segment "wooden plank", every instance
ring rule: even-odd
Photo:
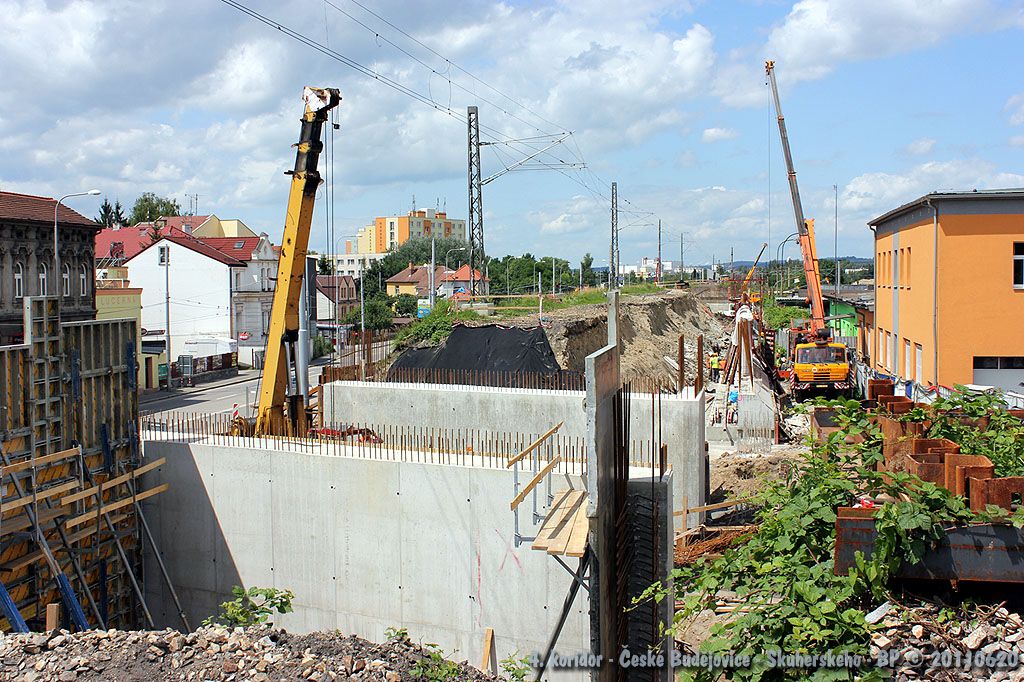
[[[103,490],[109,490],[115,486],[124,483],[137,477],[162,465],[166,462],[166,458],[160,458],[148,464],[133,470],[127,473],[61,499],[61,504],[66,505],[88,497],[97,493]]]
[[[64,527],[69,530],[89,521],[97,518],[97,514],[101,514],[108,513],[132,504],[136,501],[141,501],[148,498],[165,491],[169,488],[169,484],[165,483],[144,492],[139,493],[133,497],[128,497],[113,503],[104,506],[68,520]]]
[[[586,514],[586,507],[582,505],[576,513],[572,531],[565,549],[564,555],[576,558],[582,557],[585,551],[588,539],[589,527],[589,519]]]
[[[546,542],[550,539],[547,532],[556,525],[555,517],[560,518],[568,509],[562,505],[568,497],[578,491],[567,489],[557,493],[550,509],[542,523],[531,549],[546,549]]]
[[[544,477],[548,475],[561,460],[561,455],[555,457],[542,468],[520,492],[512,501],[509,507],[513,512],[526,497],[540,482]]]
[[[552,435],[565,423],[561,421],[545,433],[539,437],[525,449],[508,460],[506,468],[511,468],[516,462],[520,461]]]
[[[59,495],[70,490],[77,488],[80,482],[76,481],[71,481],[61,485],[36,491],[35,500],[42,500]],[[13,502],[0,504],[0,513],[9,511],[23,507],[32,504],[35,498],[29,493]]]
[[[7,563],[0,566],[0,571],[8,573],[14,573],[21,569],[45,558],[41,549],[24,555],[16,560]],[[66,536],[69,544],[73,544],[88,537],[97,531],[94,527],[89,527]],[[117,514],[110,518],[111,524],[116,524],[128,517],[127,514]]]
[[[50,603],[46,605],[45,618],[45,628],[47,632],[52,632],[58,629],[60,620],[60,603]]]
[[[487,627],[485,633],[483,646],[482,663],[480,669],[486,672],[491,671],[490,665],[493,652],[493,628]],[[498,671],[492,671],[496,673]]]
[[[10,465],[0,468],[0,477],[32,468],[32,466],[41,467],[57,462],[70,457],[78,455],[80,449],[76,448],[72,448],[67,450],[35,458],[34,463],[31,459],[14,463]]]
[[[576,515],[586,499],[585,493],[576,498],[548,544],[547,550],[549,554],[554,554],[561,555],[565,553],[565,549],[567,545],[573,529]]]
[[[744,498],[735,500],[712,504],[698,507],[694,507],[674,512],[675,516],[685,515],[687,512],[692,513],[707,511],[711,511],[731,507],[750,502],[750,498]]]

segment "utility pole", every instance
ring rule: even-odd
[[[171,385],[171,342],[170,319],[169,296],[169,267],[170,241],[168,243],[160,247],[160,255],[165,271],[165,338],[167,375],[166,380],[166,389],[170,391]]]
[[[835,215],[834,230],[835,228],[834,245],[834,257],[835,279],[835,291],[837,298],[840,293],[840,284],[841,276],[839,267],[838,250],[838,188],[836,183],[833,186],[834,191]]]
[[[617,182],[612,182],[611,187],[611,235],[609,265],[609,291],[611,288],[611,282],[614,281],[617,289],[618,279],[618,264],[617,260],[618,252],[618,218],[617,195]]]
[[[658,223],[658,253],[657,260],[656,279],[656,283],[661,284],[662,256],[662,240],[661,221],[659,218]]]
[[[555,265],[556,261],[554,256],[552,256],[552,283],[551,292],[553,296],[556,294],[555,285],[556,272],[555,271]]]
[[[436,291],[435,272],[436,268],[435,263],[435,238],[432,233],[431,240],[431,260],[429,276],[429,283],[430,289],[428,298],[430,310],[433,310],[435,303]]]
[[[470,250],[469,258],[470,274],[470,295],[476,295],[477,291],[475,279],[475,270],[478,263],[482,263],[484,251],[484,234],[482,200],[482,173],[480,155],[480,141],[478,111],[477,106],[469,106],[467,110],[468,140],[468,164],[469,226]]]

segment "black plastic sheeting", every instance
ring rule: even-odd
[[[560,368],[544,332],[540,327],[530,329],[489,325],[476,327],[456,326],[443,344],[432,348],[409,349],[402,353],[392,365],[388,374],[388,381],[407,381],[411,379],[431,383],[464,383],[468,381],[475,385],[516,386],[535,386],[541,384],[552,387],[576,388],[583,376]]]

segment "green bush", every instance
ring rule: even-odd
[[[274,588],[266,588],[252,587],[246,590],[240,586],[233,586],[232,591],[236,598],[222,603],[219,614],[209,617],[203,621],[204,625],[220,624],[229,627],[246,627],[266,623],[273,613],[285,614],[292,611],[291,603],[295,595],[289,590],[278,590]]]
[[[318,334],[313,338],[313,359],[315,359],[330,354],[334,351],[333,343],[328,338]]]
[[[417,297],[411,294],[400,294],[397,298],[395,305],[395,311],[397,315],[407,317],[412,316],[416,316],[418,308],[418,301]]]

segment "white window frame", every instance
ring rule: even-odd
[[[21,300],[24,296],[24,270],[22,264],[19,262],[14,264],[13,273],[14,297],[15,300]]]
[[[1018,255],[1016,252],[1018,245],[1024,248],[1024,242],[1014,242],[1013,261],[1014,268],[1018,262],[1021,264],[1022,272],[1022,277],[1024,274],[1024,253]],[[1013,280],[1013,289],[1024,289],[1024,276],[1021,281]]]
[[[924,385],[923,374],[923,348],[921,344],[914,344],[915,360],[915,367],[916,381],[920,384]]]
[[[48,268],[45,262],[38,262],[37,276],[39,288],[38,288],[40,296],[46,296],[48,291]]]
[[[89,294],[87,267],[83,263],[80,267],[79,277],[80,281],[80,297],[87,298]]]
[[[70,267],[66,262],[62,266],[62,295],[65,299],[71,296],[70,273]]]
[[[909,381],[915,381],[916,377],[911,375],[912,361],[912,345],[909,339],[903,338],[904,348],[904,366],[903,370],[905,379]]]

